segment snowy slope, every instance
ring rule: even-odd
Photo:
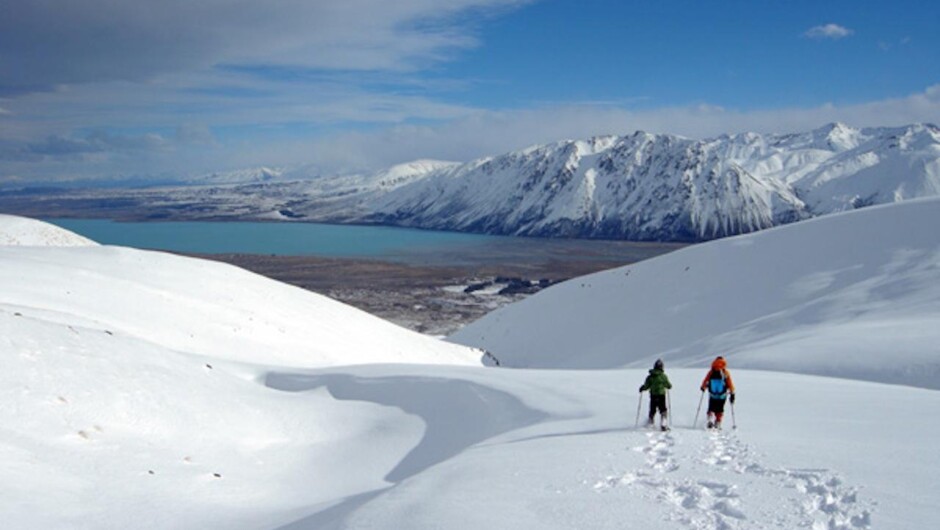
[[[150,528],[312,529],[401,528],[495,529],[646,528],[681,529],[921,529],[940,524],[937,439],[940,392],[895,384],[892,369],[900,356],[871,358],[882,367],[870,382],[854,381],[852,356],[871,336],[842,337],[832,378],[741,369],[745,355],[731,357],[739,399],[721,434],[693,428],[705,364],[683,369],[668,359],[673,431],[662,433],[633,428],[645,396],[636,394],[647,368],[591,370],[512,370],[475,367],[479,353],[415,336],[330,301],[232,268],[163,254],[110,247],[47,248],[4,247],[0,249],[0,425],[0,517],[5,527],[97,529]],[[816,309],[816,329],[836,327],[859,316],[885,317],[887,307],[911,322],[934,319],[935,301],[911,299],[911,291],[923,290],[937,267],[917,263],[917,238],[902,238],[914,221],[933,222],[937,201],[919,201],[822,219],[777,230],[698,247],[731,252],[724,265],[749,272],[763,266],[760,240],[806,226],[801,235],[807,242],[837,231],[829,224],[890,233],[907,249],[896,252],[922,276],[897,268],[890,275],[901,283],[872,287],[864,304],[833,303]],[[580,334],[583,349],[622,336],[593,334],[598,312],[584,306],[575,319],[519,328],[533,341],[557,328]],[[843,283],[825,252],[816,249],[801,256],[811,281],[796,284],[807,299],[826,300],[830,285]],[[709,267],[713,256],[683,253],[687,263],[647,269],[645,282],[681,286],[681,275]],[[937,337],[899,326],[884,326],[881,339],[920,352],[934,348]],[[736,311],[738,293],[721,282],[698,292],[710,296],[712,314]],[[832,334],[805,334],[805,347],[830,352]],[[755,297],[772,290],[757,273],[743,276]],[[662,328],[636,329],[630,340],[649,341]],[[651,296],[599,308],[620,310],[656,299]],[[774,328],[783,339],[802,329],[797,321]],[[785,348],[761,350],[785,361]],[[857,260],[880,252],[861,249],[850,257]]]
[[[274,392],[255,382],[261,375],[256,368],[173,350],[155,342],[74,319],[4,302],[0,306],[0,348],[4,369],[0,374],[0,452],[2,456],[0,512],[5,527],[27,529],[56,528],[266,528],[293,519],[290,511],[385,486],[382,470],[390,470],[420,435],[420,425],[393,410],[366,404],[339,403],[323,391],[301,397]],[[381,429],[388,453],[369,455],[372,432]],[[310,481],[313,475],[332,477],[328,482]],[[134,312],[132,306],[116,312]],[[342,465],[355,460],[359,466]]]
[[[430,228],[519,235],[612,238],[616,239],[697,241],[750,232],[814,216],[870,205],[940,194],[940,129],[931,125],[913,125],[901,128],[853,129],[841,124],[832,124],[817,130],[793,135],[763,135],[748,133],[698,141],[674,136],[643,133],[559,142],[438,170],[409,185],[368,199],[363,204],[363,220]]]
[[[940,356],[931,345],[940,342],[940,252],[940,199],[924,199],[829,216],[766,231],[693,246],[644,262],[571,280],[490,314],[453,335],[452,341],[487,349],[509,366],[589,368],[645,366],[660,356],[675,365],[701,365],[718,354],[729,356],[732,366],[838,376],[940,388]]]
[[[0,305],[36,319],[109,332],[156,344],[169,349],[212,358],[270,365],[313,366],[375,362],[399,362],[475,364],[478,360],[467,348],[450,345],[401,328],[329,298],[268,279],[229,265],[168,254],[117,247],[88,246],[75,248],[53,247],[0,247]]]
[[[0,246],[0,398],[1,485],[0,518],[14,528],[194,528],[199,527],[260,528],[291,519],[293,510],[385,486],[383,476],[420,436],[420,425],[396,411],[367,404],[342,404],[321,391],[302,398],[273,391],[258,382],[271,367],[292,368],[383,362],[479,365],[480,353],[410,332],[338,302],[226,265],[167,254],[114,247]],[[6,216],[0,219],[0,232],[15,240],[74,243],[83,239],[36,221]],[[378,429],[389,452],[367,456],[371,433]],[[328,483],[309,484],[311,471],[333,477]],[[357,460],[355,470],[342,463]]]
[[[39,221],[23,217],[0,214],[0,246],[57,246],[61,247],[88,246],[96,245],[96,243],[86,238],[53,225]]]

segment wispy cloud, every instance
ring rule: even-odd
[[[818,106],[742,111],[711,105],[677,106],[638,110],[626,105],[541,105],[533,108],[502,111],[451,107],[435,110],[433,102],[412,101],[410,108],[395,108],[408,103],[390,100],[385,103],[394,108],[381,110],[393,116],[417,114],[436,117],[422,123],[390,121],[385,125],[323,136],[314,131],[304,134],[279,135],[277,127],[272,127],[269,135],[254,135],[246,141],[215,139],[205,127],[196,125],[179,128],[164,135],[139,135],[96,132],[82,135],[51,136],[37,142],[0,141],[0,158],[7,161],[4,174],[26,177],[54,174],[71,178],[122,174],[183,175],[195,172],[264,165],[311,164],[323,173],[370,170],[421,158],[465,161],[518,149],[536,144],[608,134],[629,134],[637,130],[702,138],[737,132],[783,133],[808,130],[836,120],[857,127],[902,125],[920,122],[940,123],[940,84],[913,95],[844,106],[828,104]],[[360,105],[351,100],[313,112],[354,115]],[[299,106],[280,110],[285,116],[306,110]],[[260,107],[251,113],[267,112]]]
[[[736,132],[784,133],[810,130],[829,122],[839,121],[858,127],[903,125],[921,122],[940,123],[940,84],[921,92],[905,97],[844,106],[828,104],[814,107],[770,109],[743,112],[710,105],[685,106],[638,110],[620,107],[566,106],[499,112],[485,111],[437,125],[401,125],[373,132],[357,132],[296,144],[295,149],[302,149],[309,160],[323,167],[349,167],[354,164],[365,164],[369,167],[381,167],[417,158],[431,158],[464,161],[526,147],[535,144],[607,134],[624,135],[639,130],[656,133],[670,133],[695,138],[705,138]]]
[[[165,0],[154,10],[152,0],[46,0],[34,2],[12,2],[0,19],[0,95],[50,89],[58,85],[123,80],[140,81],[171,73],[203,70],[219,64],[252,65],[274,65],[320,69],[405,71],[444,60],[455,51],[477,45],[471,25],[462,23],[461,13],[521,5],[530,0],[351,0],[337,1],[279,0],[275,9],[265,2]]]
[[[828,39],[837,40],[853,35],[854,31],[843,26],[833,23],[823,25],[815,26],[804,32],[804,36],[813,39]]]
[[[896,45],[890,41],[880,40],[878,43],[879,48],[883,51],[890,51],[896,47],[901,48],[908,46],[913,40],[909,37],[903,37],[897,41]]]

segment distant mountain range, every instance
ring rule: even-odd
[[[745,233],[830,213],[940,194],[940,128],[930,124],[857,129],[835,122],[810,132],[782,135],[738,134],[697,141],[673,135],[638,132],[628,136],[606,136],[558,142],[465,163],[420,160],[369,174],[322,176],[307,168],[246,170],[205,175],[192,179],[192,186],[150,189],[68,191],[54,203],[67,214],[72,203],[80,214],[167,219],[274,219],[377,224],[509,235],[671,241],[700,241]],[[18,195],[16,204],[0,202],[9,211],[35,216],[28,199]]]
[[[627,137],[609,136],[580,141],[565,141],[430,171],[408,184],[361,201],[359,220],[417,227],[517,235],[623,239],[697,241],[750,232],[819,215],[871,205],[940,194],[940,129],[932,125],[914,125],[898,128],[854,129],[841,124],[833,124],[804,134],[762,135],[751,133],[701,140],[638,132]]]

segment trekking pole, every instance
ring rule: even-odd
[[[671,393],[667,388],[666,393],[666,414],[661,417],[661,422],[664,427],[668,427],[670,423],[668,418],[671,413],[672,408],[671,407]]]
[[[704,397],[705,392],[706,391],[702,390],[694,421],[693,422],[692,429],[696,428],[697,421],[701,408]]]
[[[642,390],[638,395],[638,401],[636,417],[635,427],[638,428],[641,409],[642,399]]]
[[[736,430],[736,424],[734,408],[734,404],[733,400],[730,404],[731,408],[732,422],[732,426],[733,430]]]

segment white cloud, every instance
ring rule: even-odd
[[[824,25],[816,26],[811,28],[804,33],[804,36],[817,39],[830,39],[837,40],[853,35],[854,31],[838,24],[830,23]]]
[[[55,85],[120,80],[150,80],[162,74],[203,70],[219,64],[274,65],[315,69],[371,70],[408,70],[444,59],[454,50],[476,45],[471,28],[461,21],[460,13],[525,4],[530,0],[350,0],[336,1],[278,0],[276,7],[264,2],[245,2],[241,0],[161,0],[157,9],[152,0],[46,0],[8,3],[0,22],[0,95],[52,89]]]
[[[638,130],[703,138],[738,132],[784,133],[809,130],[837,120],[856,127],[905,125],[920,122],[940,123],[940,85],[935,85],[909,96],[851,105],[828,104],[811,107],[741,111],[709,105],[678,106],[639,110],[623,106],[583,105],[555,105],[536,108],[499,111],[443,106],[428,100],[388,100],[372,104],[388,115],[387,126],[371,125],[368,129],[350,132],[312,132],[304,136],[280,134],[274,121],[289,119],[292,112],[311,112],[323,115],[350,116],[370,100],[365,94],[318,109],[306,109],[292,104],[275,112],[269,133],[254,134],[244,140],[219,138],[201,125],[182,126],[164,136],[104,134],[50,136],[38,142],[0,141],[0,176],[14,174],[30,178],[55,175],[76,178],[110,175],[179,175],[261,165],[313,164],[325,173],[375,169],[420,158],[466,161],[543,143],[608,134],[626,135]],[[233,116],[233,123],[270,111],[265,107],[259,107],[242,116]],[[400,118],[416,115],[429,117],[422,124],[404,123]]]
[[[464,161],[479,157],[498,154],[536,144],[608,134],[624,135],[639,130],[656,133],[672,133],[694,138],[704,138],[739,132],[784,133],[810,130],[831,122],[843,122],[855,127],[898,126],[921,122],[940,123],[940,85],[934,85],[923,92],[904,97],[844,106],[828,104],[814,107],[740,111],[705,105],[636,110],[621,107],[567,106],[499,112],[482,111],[438,125],[400,125],[374,132],[348,133],[282,148],[282,156],[291,156],[292,149],[302,152],[309,161],[326,168],[381,167],[419,158],[431,158]]]

